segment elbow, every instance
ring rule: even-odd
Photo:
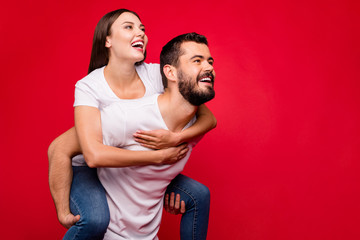
[[[217,118],[216,120],[215,116],[213,116],[212,123],[212,129],[214,129],[217,125]]]
[[[56,139],[54,140],[50,143],[50,144],[48,148],[47,155],[48,155],[48,159],[49,163],[51,163],[58,152],[58,140]]]
[[[90,152],[86,152],[84,151],[83,155],[86,163],[88,166],[88,167],[92,168],[96,168],[100,167],[99,165],[99,161],[100,157],[95,153],[91,151]]]

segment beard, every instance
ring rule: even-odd
[[[197,84],[199,80],[205,76],[211,76],[212,82],[214,81],[214,77],[211,73],[207,73],[200,75],[197,76],[196,81],[195,81],[189,76],[185,74],[180,70],[178,72],[179,83],[178,84],[179,91],[184,98],[185,99],[191,104],[195,106],[199,106],[204,103],[214,98],[215,94],[215,92],[212,86],[206,86],[206,89],[201,89]]]

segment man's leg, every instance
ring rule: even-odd
[[[180,174],[175,178],[174,178],[166,190],[166,194],[170,195],[173,191],[175,194],[180,194],[182,201],[185,201],[186,211],[183,215],[181,221],[180,232],[181,240],[205,240],[207,233],[209,216],[210,204],[210,193],[208,188],[204,185],[186,176]]]
[[[103,239],[105,233],[110,220],[109,210],[106,197],[105,191],[98,178],[96,169],[92,169],[86,166],[82,166],[78,167],[73,167],[73,178],[70,196],[70,206],[71,212],[75,215],[79,214],[81,218],[77,223],[70,228],[64,236],[63,240],[74,240],[72,239],[80,240],[84,239],[93,240]]]

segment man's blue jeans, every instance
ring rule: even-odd
[[[73,180],[71,188],[70,201],[70,206],[71,212],[75,215],[79,214],[81,217],[79,221],[68,230],[63,239],[64,240],[84,240],[82,239],[94,240],[103,239],[105,233],[110,220],[110,216],[106,198],[105,191],[98,178],[96,170],[85,166],[80,167],[73,167]],[[169,193],[173,192],[181,195],[181,200],[185,201],[186,211],[183,215],[181,221],[180,232],[181,240],[202,240],[206,239],[208,225],[210,202],[210,196],[209,189],[204,185],[186,176],[179,174],[170,184],[165,192]]]

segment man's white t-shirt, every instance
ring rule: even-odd
[[[157,239],[157,233],[160,226],[163,204],[163,197],[166,189],[171,180],[182,171],[190,155],[194,143],[191,143],[186,157],[173,165],[157,165],[116,168],[98,168],[98,176],[106,191],[110,212],[110,223],[104,239],[117,239],[150,240]],[[154,64],[141,64],[136,69],[147,90],[143,98],[129,100],[120,99],[112,92],[103,75],[104,68],[97,69],[76,84],[75,97],[75,106],[85,105],[99,108],[101,115],[103,144],[131,150],[150,150],[134,142],[133,133],[140,130],[168,129],[161,115],[158,104],[158,93],[163,90],[160,73],[159,66]],[[79,160],[84,160],[82,156],[74,158],[74,165],[79,165]],[[185,128],[189,127],[195,122],[195,118],[189,122]]]

